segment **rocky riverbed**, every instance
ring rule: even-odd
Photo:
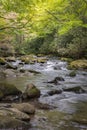
[[[38,58],[34,57],[34,61],[33,59],[32,63],[30,58],[26,58],[26,65],[24,59],[22,56],[22,60],[18,58],[13,60],[11,58],[9,63],[12,65],[9,68],[9,64],[4,66],[6,66],[5,70],[1,65],[0,76],[0,83],[11,84],[13,84],[22,93],[16,95],[17,99],[12,95],[14,94],[4,96],[4,92],[1,91],[3,96],[1,97],[0,110],[0,117],[1,115],[0,120],[2,119],[2,115],[4,118],[6,114],[7,120],[4,119],[0,124],[1,128],[8,129],[13,127],[13,129],[34,130],[45,130],[43,129],[50,130],[87,130],[87,77],[87,71],[81,70],[83,69],[77,70],[71,70],[67,69],[67,63],[66,61],[62,61],[57,58]],[[19,108],[26,109],[28,109],[29,105],[31,105],[30,108],[32,107],[33,109],[33,116],[29,113],[25,111],[20,110]],[[31,88],[33,88],[34,85],[37,89],[32,91],[35,93],[30,97],[31,94],[27,91]],[[10,123],[10,118],[14,123],[15,124],[13,125],[9,125],[9,124],[14,124],[12,123],[13,122]],[[18,114],[13,114],[17,112],[18,113],[19,111],[19,116],[18,118]],[[10,99],[14,99],[11,102]],[[7,124],[6,126],[1,124]],[[9,122],[5,122],[8,120]],[[26,101],[26,104],[22,104],[25,103]],[[22,107],[25,106],[24,108]]]

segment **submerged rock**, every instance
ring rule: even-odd
[[[39,98],[40,96],[40,90],[33,84],[28,84],[24,93],[23,96],[24,99],[31,98]]]
[[[81,87],[79,86],[75,86],[77,87],[67,88],[62,90],[69,92],[74,92],[80,94],[81,93],[85,93],[86,91]]]
[[[52,90],[48,92],[48,95],[53,96],[51,95],[60,94],[62,93],[62,90]]]

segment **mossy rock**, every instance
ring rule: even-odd
[[[39,63],[46,63],[47,62],[47,58],[45,57],[41,58],[38,58],[37,61]]]
[[[23,96],[27,98],[39,98],[40,96],[40,91],[36,86],[32,84],[28,84]]]
[[[69,63],[73,61],[73,59],[69,58],[68,58],[63,57],[59,60],[64,61]]]
[[[25,55],[27,56],[23,56],[20,58],[22,62],[25,62],[26,64],[31,63],[32,64],[36,62],[37,60],[37,58],[33,55]]]
[[[70,77],[75,77],[76,75],[76,71],[74,70],[75,71],[71,71],[69,74]]]
[[[63,89],[64,91],[77,93],[80,94],[81,93],[85,93],[85,91],[82,87],[78,86],[75,87]]]
[[[0,57],[0,64],[4,65],[6,62],[4,58],[2,57]]]
[[[14,85],[5,83],[0,83],[0,90],[3,94],[4,96],[13,95],[18,95],[22,93],[21,91],[17,89]]]
[[[69,68],[80,69],[87,69],[87,60],[76,60],[72,62],[71,62],[69,66],[71,67]]]

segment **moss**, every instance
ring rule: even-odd
[[[76,75],[76,71],[74,70],[75,71],[71,71],[69,75],[71,77],[75,77]]]
[[[80,68],[85,69],[87,69],[87,60],[76,60],[70,63],[70,67],[76,69],[82,69]]]
[[[2,57],[0,57],[0,64],[2,64],[2,65],[6,63],[4,58]]]
[[[27,93],[28,95],[28,97],[39,97],[40,96],[40,92],[37,88],[34,88],[30,89],[31,90]]]
[[[45,63],[47,60],[47,58],[38,58],[37,61],[39,63]]]
[[[27,56],[22,56],[20,59],[27,64],[29,63],[33,63],[37,61],[37,60],[34,55],[25,55]]]
[[[40,97],[40,91],[36,86],[32,84],[28,84],[26,89],[24,93],[24,96],[27,98],[36,98]]]
[[[60,60],[63,61],[65,61],[69,63],[73,61],[73,59],[69,58],[62,57]]]
[[[14,85],[5,83],[0,83],[0,91],[5,95],[3,96],[12,95],[16,95],[21,94],[21,91],[17,89]]]

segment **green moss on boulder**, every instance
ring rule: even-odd
[[[14,85],[5,83],[0,83],[0,90],[3,94],[4,96],[13,95],[17,95],[21,94],[21,91],[17,89]]]
[[[28,84],[26,89],[24,93],[24,97],[29,98],[39,98],[40,96],[40,91],[37,87],[36,89],[36,86],[32,84]]]
[[[0,57],[0,64],[4,65],[6,62],[4,58],[2,57]]]
[[[76,60],[72,62],[71,62],[69,66],[70,68],[79,69],[87,69],[87,60]]]
[[[75,71],[71,71],[69,74],[70,77],[75,77],[76,75],[76,71],[74,70]]]
[[[69,63],[73,61],[73,59],[69,58],[68,58],[63,57],[59,60],[64,61]]]

